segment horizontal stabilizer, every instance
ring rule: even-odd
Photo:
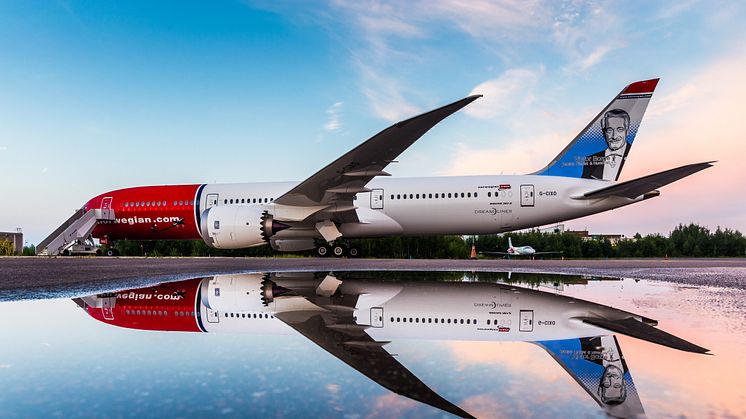
[[[655,190],[660,187],[667,185],[697,172],[713,166],[714,161],[701,163],[691,164],[649,175],[636,179],[619,183],[592,191],[576,197],[574,199],[594,199],[603,198],[611,196],[619,196],[632,199]]]
[[[677,337],[657,328],[630,317],[623,320],[610,320],[594,318],[579,318],[585,323],[600,327],[618,333],[668,347],[688,352],[701,353],[707,353],[709,350]]]

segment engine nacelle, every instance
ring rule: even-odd
[[[237,249],[251,247],[265,244],[276,233],[290,226],[273,220],[272,215],[260,208],[248,206],[228,205],[226,206],[215,206],[207,209],[202,213],[200,230],[203,240],[211,247],[222,249]]]
[[[267,301],[264,297],[264,290],[265,282],[264,274],[238,274],[236,275],[218,275],[210,279],[204,279],[201,284],[201,293],[202,303],[208,308],[214,311],[223,312],[233,312],[252,311],[259,312],[267,310]]]

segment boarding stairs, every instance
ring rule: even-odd
[[[114,221],[114,211],[110,209],[94,209],[87,211],[81,208],[37,246],[37,255],[56,256],[62,254],[68,249],[74,245],[83,243],[87,240],[91,239],[91,233],[99,221]]]

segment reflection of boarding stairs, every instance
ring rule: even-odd
[[[37,246],[37,255],[55,256],[61,254],[74,245],[82,243],[89,239],[92,232],[99,220],[114,220],[114,211],[109,209],[94,209],[87,212],[81,208]]]

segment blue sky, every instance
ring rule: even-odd
[[[155,2],[1,2],[0,17],[0,164],[5,174],[0,191],[13,204],[0,207],[0,231],[22,226],[29,242],[36,243],[90,197],[110,189],[147,184],[300,180],[395,121],[477,92],[486,96],[435,128],[404,154],[390,171],[396,176],[529,173],[543,166],[627,83],[644,78],[663,77],[621,178],[627,179],[691,162],[720,160],[717,167],[664,190],[661,197],[640,205],[567,223],[570,228],[588,228],[600,233],[667,233],[679,222],[698,222],[714,228],[719,225],[746,230],[745,198],[732,195],[734,180],[746,171],[732,156],[746,150],[731,119],[744,91],[744,6],[727,2],[611,2],[473,1],[441,0],[429,2]],[[690,204],[692,195],[710,204],[708,210]]]

